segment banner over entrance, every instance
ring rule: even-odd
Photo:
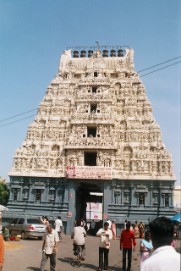
[[[87,221],[90,220],[88,221],[93,220],[102,220],[102,203],[87,202],[86,205],[86,219]]]
[[[90,166],[67,166],[66,169],[67,174],[67,178],[84,179],[108,179],[108,180],[112,179],[112,172],[110,167],[106,167]]]

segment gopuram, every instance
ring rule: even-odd
[[[169,216],[173,214],[173,192],[175,180],[172,167],[172,159],[170,154],[166,149],[162,139],[160,128],[153,115],[152,108],[146,94],[145,88],[138,74],[134,68],[134,52],[132,48],[120,47],[114,48],[87,48],[66,50],[61,56],[58,72],[48,87],[45,95],[38,108],[37,114],[33,122],[29,125],[25,139],[21,147],[16,150],[12,168],[9,174],[10,178],[10,196],[8,204],[10,218],[15,215],[47,216],[53,221],[57,215],[61,215],[66,233],[71,233],[74,221],[81,218],[88,221],[113,219],[118,226],[124,223],[124,220],[148,222],[153,217],[163,215]]]

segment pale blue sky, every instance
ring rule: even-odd
[[[47,87],[56,74],[61,53],[69,46],[95,45],[97,39],[100,45],[127,45],[133,48],[135,52],[135,67],[136,71],[140,70],[170,59],[181,56],[181,7],[180,0],[108,0],[0,0],[0,127],[0,175],[8,180],[7,176],[12,164],[12,160],[16,149],[21,145],[26,135],[27,127],[32,121],[34,117],[6,126],[1,126],[8,123],[1,120],[38,107],[46,91]],[[180,177],[180,95],[181,81],[180,77],[181,63],[141,78],[146,88],[147,94],[153,108],[154,115],[161,128],[164,143],[173,156],[174,168],[179,185]],[[170,64],[181,60],[180,58],[167,64]],[[30,112],[29,116],[34,114],[37,112]],[[29,115],[21,115],[21,119]],[[7,121],[12,122],[19,118]]]

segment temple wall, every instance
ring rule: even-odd
[[[36,117],[29,126],[24,140],[15,153],[10,173],[10,195],[8,206],[10,210],[9,216],[16,214],[26,214],[38,216],[47,215],[52,222],[57,215],[61,215],[65,225],[65,231],[70,234],[74,221],[85,215],[81,203],[85,203],[85,193],[90,200],[96,200],[88,195],[89,190],[98,191],[102,193],[103,211],[103,220],[114,219],[119,226],[126,219],[133,221],[138,219],[147,222],[154,216],[163,215],[171,215],[173,211],[173,193],[175,178],[173,171],[172,158],[163,141],[160,128],[153,115],[151,104],[148,99],[144,85],[134,67],[134,49],[121,47],[116,49],[98,48],[94,50],[66,50],[61,57],[57,73],[47,88],[45,95],[38,108]]]

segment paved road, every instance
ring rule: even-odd
[[[5,262],[4,266],[3,271],[27,271],[25,270],[34,271],[39,271],[39,269],[41,258],[41,253],[42,241],[36,240],[21,240],[18,242],[9,242],[8,246],[16,246],[16,248],[7,248],[5,252]],[[86,258],[82,266],[78,268],[71,265],[72,261],[75,257],[72,251],[72,241],[69,235],[64,235],[59,245],[59,249],[57,253],[57,264],[56,271],[70,271],[79,270],[86,271],[97,270],[98,264],[98,253],[99,237],[86,236]],[[119,240],[114,240],[111,242],[111,246],[109,258],[109,266],[111,271],[122,271],[122,260],[121,262],[122,255],[119,249]],[[132,269],[131,271],[139,271],[139,259],[140,261],[139,252],[139,246],[140,240],[137,240],[136,252],[133,252]],[[46,268],[47,271],[50,270],[48,261]],[[180,242],[178,242],[176,246],[180,246]]]

